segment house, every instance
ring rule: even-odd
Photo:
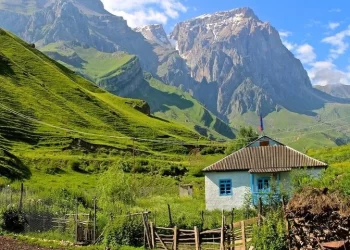
[[[256,201],[258,196],[268,192],[273,181],[277,186],[282,185],[287,189],[290,181],[290,173],[292,169],[305,168],[313,175],[316,176],[320,174],[322,170],[326,168],[327,164],[310,157],[266,136],[262,136],[244,148],[235,152],[215,163],[205,168],[203,171],[205,175],[205,190],[206,208],[209,210],[220,209],[229,210],[243,206],[246,192],[250,192],[253,196],[253,201]]]

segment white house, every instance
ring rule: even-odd
[[[260,194],[268,192],[271,184],[271,178],[275,179],[278,185],[283,182],[287,189],[290,178],[290,170],[297,168],[306,168],[314,175],[320,174],[322,170],[326,168],[327,164],[310,157],[266,136],[262,136],[244,148],[235,152],[219,161],[205,168],[203,171],[205,175],[205,189],[206,209],[210,210],[219,209],[230,210],[234,208],[242,207],[246,193],[250,191],[255,198]]]

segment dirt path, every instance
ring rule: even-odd
[[[12,238],[0,236],[0,250],[50,250],[54,249],[59,250],[64,250],[64,248],[47,248],[29,244]]]

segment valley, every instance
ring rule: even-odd
[[[218,230],[222,240],[234,222],[258,220],[260,226],[249,226],[249,240],[258,250],[262,240],[283,243],[293,230],[285,231],[286,207],[284,198],[302,198],[315,193],[315,200],[341,197],[335,201],[336,206],[348,200],[350,102],[347,85],[313,86],[309,76],[301,61],[284,45],[277,29],[268,22],[260,20],[251,8],[244,7],[202,15],[181,21],[166,31],[160,23],[134,28],[129,27],[126,20],[107,11],[100,0],[14,0],[0,0],[0,234],[6,234],[8,244],[18,244],[12,238],[27,242],[23,247],[56,247],[60,249],[77,249],[73,245],[88,244],[81,249],[139,249],[147,244],[146,229],[151,221],[160,231],[158,243],[165,249],[161,239],[169,228],[174,232],[172,249],[176,241],[178,229],[201,234],[196,240],[207,237],[205,230]],[[251,177],[240,176],[240,165],[255,165],[254,157],[263,162],[272,162],[267,169],[242,169]],[[319,178],[307,173],[315,170],[297,161],[312,158],[322,163]],[[222,170],[213,171],[220,177],[212,181],[216,189],[207,191],[212,179],[203,169],[223,161]],[[225,209],[208,209],[207,198],[220,194],[213,204],[219,206],[226,203],[224,199],[233,196],[232,203]],[[251,196],[255,185],[263,195],[269,193],[268,205],[263,198],[257,205]],[[228,159],[236,152],[240,153],[245,150],[250,152],[235,162]],[[280,177],[290,172],[292,182],[284,186]],[[261,149],[261,154],[249,149],[252,144]],[[332,207],[332,211],[341,216],[341,209]],[[295,170],[287,164],[298,162]],[[245,201],[238,208],[238,198]],[[235,182],[242,184],[235,190]],[[285,149],[292,153],[289,159]],[[326,241],[336,240],[332,235]],[[284,160],[275,160],[282,155]],[[266,234],[261,236],[261,227]]]

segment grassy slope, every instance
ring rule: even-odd
[[[150,104],[152,113],[161,118],[175,121],[191,129],[196,128],[197,131],[205,131],[201,133],[210,137],[221,139],[233,138],[234,136],[231,130],[223,121],[219,120],[216,116],[206,109],[195,99],[188,94],[174,87],[169,86],[153,78],[149,77],[147,79],[149,86],[147,90],[143,89],[135,92],[129,97],[142,99],[146,101]],[[92,48],[84,48],[79,44],[66,43],[62,42],[58,42],[44,46],[41,50],[76,72],[77,72],[96,82],[103,78],[109,78],[121,73],[121,68],[135,57],[121,52],[112,54],[100,52]]]
[[[291,112],[284,109],[271,113],[264,118],[265,135],[266,134],[286,144],[299,150],[304,151],[311,148],[328,147],[344,144],[349,142],[350,136],[350,131],[347,129],[350,122],[350,105],[328,103],[324,108],[313,111],[317,114],[314,116],[310,116]],[[259,117],[254,113],[249,112],[238,118],[235,118],[232,122],[236,128],[243,125],[249,124],[258,129],[259,125]]]
[[[32,118],[51,124],[73,130],[78,130],[87,133],[94,133],[102,136],[96,136],[63,131],[24,119],[0,108],[1,115],[0,128],[0,142],[3,149],[12,151],[24,161],[30,161],[34,158],[38,163],[47,159],[64,163],[77,157],[74,153],[63,149],[69,146],[73,138],[80,138],[97,144],[110,145],[121,151],[132,148],[132,143],[131,139],[123,139],[109,138],[104,136],[151,138],[150,139],[168,138],[168,140],[179,140],[190,141],[198,138],[198,134],[181,125],[147,116],[135,110],[132,106],[142,101],[117,97],[102,90],[74,73],[51,60],[43,54],[9,33],[1,30],[0,35],[1,52],[0,57],[0,94],[1,104]],[[135,145],[138,151],[148,153],[150,158],[160,158],[165,161],[177,157],[168,153],[178,146],[166,145],[158,145],[154,146],[150,143],[144,142],[136,142]],[[79,158],[90,158],[96,161],[100,160],[94,155],[80,155]],[[123,156],[116,154],[114,161],[119,159]],[[32,166],[37,163],[33,162],[26,166]],[[47,161],[41,165],[51,165]],[[101,161],[106,161],[105,157],[101,157]],[[0,162],[1,158],[5,154],[0,154]],[[10,169],[10,164],[6,165]]]

